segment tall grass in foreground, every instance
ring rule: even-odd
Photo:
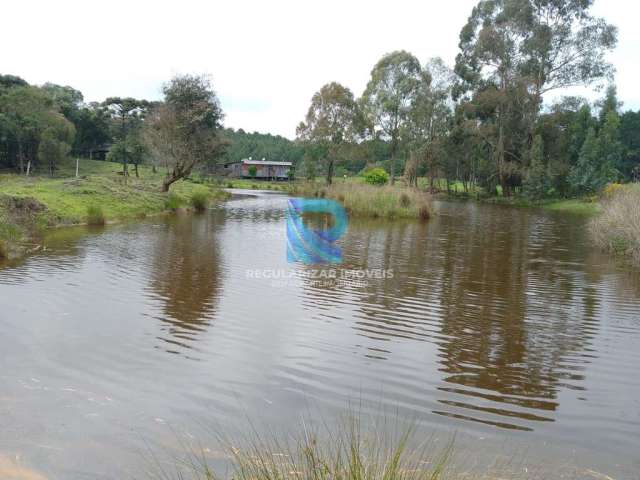
[[[313,183],[305,183],[297,184],[293,193],[297,195],[309,197],[330,198],[340,202],[351,215],[359,217],[394,219],[395,218],[414,218],[427,221],[433,214],[430,198],[427,194],[416,189],[397,186],[376,186],[359,183],[347,183],[337,182],[329,186],[319,186]]]
[[[640,264],[640,185],[630,185],[615,191],[607,198],[602,201],[602,213],[591,222],[590,227],[596,243],[603,249],[616,253],[630,255],[636,263]]]
[[[453,442],[449,443],[445,448],[435,452],[431,440],[416,447],[409,446],[415,444],[414,429],[410,427],[390,433],[384,428],[379,431],[372,429],[364,431],[358,419],[345,421],[342,427],[323,436],[303,423],[300,433],[280,440],[275,437],[264,438],[253,430],[250,439],[240,439],[246,447],[237,447],[227,440],[222,441],[227,445],[224,449],[231,465],[225,476],[221,476],[208,464],[206,451],[193,451],[190,457],[170,467],[162,467],[158,464],[152,478],[165,480],[182,479],[209,480],[228,478],[235,480],[432,480],[458,478],[447,470],[453,449]]]

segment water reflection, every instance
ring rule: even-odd
[[[225,216],[223,210],[217,210],[205,215],[189,216],[178,216],[172,221],[160,227],[164,230],[153,237],[150,247],[152,257],[149,268],[149,295],[162,305],[162,313],[154,316],[166,325],[160,338],[166,344],[165,349],[171,353],[180,353],[180,348],[191,349],[199,334],[205,332],[209,324],[215,318],[216,306],[222,291],[223,273],[220,255],[220,247],[217,235],[224,223]]]
[[[581,227],[574,222],[560,222],[541,215],[523,215],[521,211],[499,208],[478,210],[475,205],[443,207],[437,220],[428,224],[405,222],[384,225],[368,222],[352,222],[343,243],[345,261],[338,271],[377,269],[392,270],[394,279],[368,278],[365,287],[339,283],[307,281],[305,301],[311,308],[328,310],[318,315],[326,319],[337,318],[331,306],[338,302],[353,305],[352,328],[369,341],[363,355],[373,360],[392,360],[407,371],[421,367],[394,358],[401,350],[388,343],[395,341],[435,342],[442,382],[438,387],[438,407],[430,409],[435,414],[509,429],[532,430],[537,422],[553,422],[559,404],[558,393],[561,388],[577,391],[584,390],[584,370],[593,355],[591,343],[599,328],[601,291],[585,285],[602,281],[598,270],[577,262],[585,253],[585,245],[578,243],[567,249],[566,239],[576,237]]]

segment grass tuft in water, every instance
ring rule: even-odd
[[[235,446],[233,441],[224,440],[223,450],[231,463],[224,476],[219,475],[208,462],[206,451],[192,449],[188,459],[176,462],[173,469],[162,468],[152,477],[165,480],[182,479],[208,480],[219,479],[248,480],[435,480],[456,477],[448,470],[453,450],[453,440],[443,449],[436,449],[430,440],[418,444],[413,427],[389,430],[387,424],[378,429],[374,427],[364,430],[358,418],[351,418],[344,421],[335,429],[321,432],[306,423],[302,424],[299,432],[281,437],[272,436],[266,439],[252,428],[249,438],[239,438],[244,447]]]
[[[183,205],[183,200],[181,196],[174,192],[169,192],[166,199],[165,204],[165,209],[175,211]]]
[[[208,190],[200,189],[193,192],[190,199],[192,207],[198,212],[202,212],[206,210],[208,206],[210,198],[210,194]]]
[[[360,183],[337,183],[321,188],[313,183],[304,183],[296,186],[294,194],[307,197],[330,198],[339,201],[351,215],[358,217],[391,219],[402,218],[411,218],[427,220],[432,216],[432,208],[429,195],[419,190],[400,186],[376,186]]]
[[[97,226],[105,225],[106,221],[105,215],[101,207],[95,205],[91,205],[87,207],[87,224]]]

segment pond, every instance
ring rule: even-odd
[[[455,435],[456,455],[483,469],[497,458],[517,458],[522,464],[587,478],[637,478],[640,459],[640,273],[591,247],[583,217],[535,210],[466,203],[437,203],[438,214],[428,223],[351,221],[341,240],[342,264],[322,268],[339,275],[317,275],[317,268],[287,262],[285,220],[287,196],[265,193],[240,196],[201,215],[180,215],[94,230],[82,228],[53,231],[42,250],[18,263],[0,267],[0,460],[14,458],[48,478],[138,478],[147,470],[150,451],[161,456],[179,451],[186,437],[206,446],[217,429],[294,429],[306,415],[319,414],[330,423],[352,407],[365,416],[388,412],[415,422],[419,432],[442,444]]]

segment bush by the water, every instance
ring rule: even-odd
[[[602,248],[606,250],[631,256],[640,265],[640,184],[626,186],[609,188],[602,202],[602,213],[591,222],[591,231],[597,244]]]
[[[204,189],[200,189],[193,192],[191,196],[191,204],[196,211],[200,212],[205,211],[209,203],[210,195],[208,191]]]
[[[101,207],[96,205],[92,205],[87,207],[87,223],[90,225],[105,225],[106,221],[105,215]]]
[[[392,218],[414,218],[424,220],[429,219],[432,213],[431,201],[429,195],[416,189],[388,186],[376,186],[365,184],[337,182],[329,186],[319,187],[313,183],[305,183],[298,185],[293,193],[302,196],[321,198],[329,198],[339,201],[350,215],[361,217],[394,219]]]
[[[389,175],[384,169],[380,168],[373,168],[366,171],[363,176],[366,183],[373,185],[384,185],[388,183],[389,179]]]
[[[183,203],[183,199],[180,196],[173,192],[169,192],[165,204],[165,208],[168,210],[176,210],[181,207]]]

